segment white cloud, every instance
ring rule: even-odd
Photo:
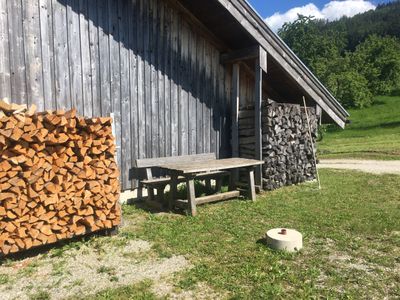
[[[361,0],[345,0],[343,1],[332,1],[326,4],[323,9],[319,9],[314,3],[310,3],[304,6],[298,7],[293,8],[284,13],[278,12],[271,16],[265,19],[266,23],[276,32],[285,22],[292,22],[297,19],[298,15],[299,14],[307,16],[313,16],[318,19],[326,19],[332,21],[340,18],[344,16],[351,17],[357,14],[376,8],[376,6],[369,1]]]

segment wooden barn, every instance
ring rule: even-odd
[[[275,159],[277,150],[270,145],[275,136],[267,136],[266,131],[291,135],[295,132],[286,125],[277,131],[275,123],[266,119],[293,113],[293,118],[300,122],[304,112],[298,106],[306,96],[308,106],[314,109],[314,115],[326,122],[334,122],[343,128],[348,114],[329,92],[267,25],[245,0],[0,0],[0,96],[16,103],[36,104],[39,111],[76,107],[79,114],[86,116],[114,116],[116,138],[123,191],[135,188],[136,182],[132,168],[134,159],[204,153],[216,153],[217,157],[243,156],[272,161],[269,170],[259,168],[255,181],[260,185],[268,175],[273,182],[275,165],[284,168],[285,160]],[[279,103],[289,103],[295,108],[289,109]],[[244,118],[242,129],[238,120]],[[282,145],[282,137],[277,143]]]

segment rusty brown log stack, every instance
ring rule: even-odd
[[[119,180],[119,172],[115,159],[115,145],[111,126],[112,118],[97,118],[87,119],[77,116],[76,110],[64,111],[49,111],[35,114],[35,107],[28,108],[23,105],[10,104],[1,99],[0,104],[0,256],[9,254],[104,229],[109,229],[119,225],[121,217],[118,201],[120,189]]]

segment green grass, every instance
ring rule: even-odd
[[[200,295],[202,299],[271,299],[395,299],[400,297],[400,200],[399,196],[400,176],[392,175],[375,175],[349,171],[321,170],[322,190],[317,190],[316,182],[287,187],[260,195],[256,202],[235,200],[198,207],[198,216],[194,218],[172,213],[153,214],[141,206],[123,206],[125,225],[117,237],[94,237],[66,245],[66,249],[80,248],[101,253],[107,249],[115,249],[106,246],[123,247],[131,240],[146,240],[154,246],[137,259],[139,263],[168,258],[174,255],[184,255],[190,263],[190,267],[174,276],[153,282],[149,280],[127,286],[118,287],[118,277],[114,275],[119,266],[100,262],[94,267],[99,275],[107,274],[112,284],[107,289],[93,295],[87,289],[70,299],[160,299],[156,292],[158,284],[169,284],[176,295]],[[263,241],[266,231],[276,227],[295,228],[304,234],[304,249],[295,255],[270,250]],[[19,270],[9,274],[5,268],[0,278],[0,285],[6,286],[11,285],[16,277],[32,278],[41,264],[39,260],[26,266],[26,270]],[[69,278],[63,261],[68,258],[68,251],[54,251],[47,254],[47,258],[54,258],[53,275],[63,273]],[[25,289],[31,299],[47,299],[52,295],[46,286],[26,285]],[[72,285],[81,286],[84,282],[77,280]]]
[[[125,219],[147,216],[142,226],[136,229],[135,236],[153,242],[163,255],[184,254],[195,266],[177,279],[177,286],[183,289],[192,289],[201,281],[234,299],[292,298],[301,299],[322,297],[336,299],[380,298],[384,295],[391,298],[400,296],[400,273],[393,268],[400,268],[400,202],[399,195],[400,177],[392,175],[378,176],[354,172],[323,170],[321,174],[323,188],[320,192],[311,184],[288,187],[262,195],[256,203],[245,201],[233,201],[200,207],[198,217],[180,217],[168,215],[153,215],[131,207],[125,207]],[[275,227],[296,228],[304,234],[305,249],[297,254],[288,254],[271,251],[264,245],[262,240],[267,230]]]
[[[154,293],[150,291],[152,282],[146,281],[130,286],[113,289],[109,289],[101,292],[89,297],[75,297],[69,300],[79,300],[83,299],[88,300],[109,300],[113,299],[124,300],[148,300],[159,299]]]
[[[400,159],[400,97],[382,97],[377,97],[377,103],[371,107],[357,110],[353,109],[349,110],[350,115],[351,124],[346,126],[346,130],[342,130],[335,126],[330,126],[324,136],[323,141],[318,144],[319,158],[351,158],[380,159],[391,160]]]

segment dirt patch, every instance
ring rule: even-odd
[[[400,174],[400,161],[387,161],[365,160],[350,160],[344,159],[340,160],[332,159],[327,160],[321,160],[319,165],[318,163],[318,168],[322,169],[324,168],[335,169],[356,170],[376,174]]]
[[[7,281],[0,285],[0,300],[19,299],[29,299],[29,296],[46,290],[51,299],[62,299],[77,295],[89,295],[105,289],[134,284],[147,279],[161,281],[174,273],[189,268],[189,262],[182,256],[173,256],[169,258],[159,258],[151,253],[151,244],[141,240],[128,241],[122,246],[118,240],[113,240],[114,243],[95,247],[83,246],[78,249],[67,250],[59,257],[39,257],[0,267],[0,273],[7,277]]]

